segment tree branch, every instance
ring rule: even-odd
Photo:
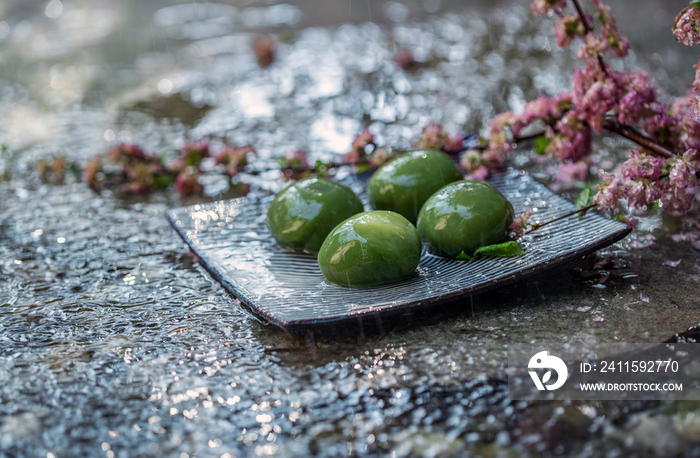
[[[593,30],[589,23],[583,10],[578,0],[572,0],[579,16],[584,27],[587,33],[592,33]],[[597,57],[600,66],[605,75],[609,76],[607,68],[602,55],[598,54]]]
[[[675,153],[664,146],[659,144],[630,126],[621,124],[611,119],[607,119],[603,127],[608,131],[615,133],[624,137],[660,156],[667,158],[671,158],[677,155]]]
[[[588,206],[587,206],[571,212],[543,223],[533,225],[531,229],[525,232],[518,237],[518,239],[524,236],[545,226],[555,222],[580,213],[585,214],[589,210],[594,208],[598,206],[598,204],[593,204]]]

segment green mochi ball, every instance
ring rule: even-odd
[[[358,214],[346,220],[335,228],[328,236],[322,246],[318,255],[318,263],[323,274],[330,283],[346,287],[361,288],[396,282],[413,275],[421,257],[421,241],[416,228],[405,218],[397,213],[385,211],[373,211]]]
[[[327,236],[336,225],[353,215],[364,211],[363,206],[357,195],[349,188],[338,183],[326,179],[308,178],[297,182],[288,187],[278,194],[269,206],[267,214],[267,224],[277,242],[282,246],[295,250],[317,254]]]
[[[513,223],[514,213],[512,205],[498,190],[488,183],[476,180],[463,180],[443,187],[428,199],[419,214],[417,228],[422,240],[427,244],[430,251],[436,254],[455,258],[463,252],[471,256],[477,248],[504,242],[508,239],[509,226]]]
[[[447,184],[463,179],[459,169],[452,159],[442,152],[427,150],[417,150],[401,156],[378,169],[371,178],[369,185],[369,197],[371,206],[377,210],[387,210],[399,213],[415,224],[421,207],[430,196]]]

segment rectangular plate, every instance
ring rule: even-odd
[[[203,266],[227,289],[262,318],[286,330],[299,330],[317,325],[376,314],[391,314],[412,308],[433,305],[461,296],[467,296],[502,286],[593,252],[625,237],[632,230],[628,225],[591,213],[581,218],[573,216],[545,226],[520,240],[526,252],[524,256],[509,258],[483,258],[471,263],[460,262],[423,253],[416,276],[399,283],[364,289],[350,289],[330,285],[324,279],[313,255],[293,252],[277,246],[265,224],[265,214],[274,195],[259,198],[244,198],[190,206],[169,211],[167,216],[179,234],[198,256]],[[548,221],[574,210],[574,205],[534,180],[525,172],[511,169],[488,180],[512,202],[517,215],[530,208],[533,212],[532,223]],[[342,182],[353,188],[367,205],[366,180],[351,178]]]

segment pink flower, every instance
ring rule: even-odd
[[[614,31],[611,31],[605,34],[608,44],[609,49],[611,49],[616,57],[622,58],[627,56],[629,52],[630,44],[630,40],[626,37],[622,35],[615,28]]]
[[[126,165],[135,161],[149,161],[153,159],[150,156],[146,155],[142,148],[135,144],[125,143],[121,143],[110,148],[107,154],[107,158],[110,163],[119,163],[123,165]]]
[[[600,174],[603,184],[596,185],[597,193],[594,198],[594,202],[602,208],[617,212],[621,208],[620,199],[625,198],[625,188],[623,179],[619,173],[609,173],[601,172]]]
[[[558,100],[547,96],[541,96],[526,105],[523,112],[520,116],[515,116],[509,111],[504,118],[491,125],[493,130],[494,125],[502,129],[509,124],[514,137],[519,137],[522,129],[537,120],[541,120],[548,124],[562,116],[562,110]]]
[[[286,167],[298,169],[303,168],[307,168],[309,167],[307,155],[304,150],[294,150],[296,151],[287,152],[284,157],[286,163]]]
[[[694,108],[694,100],[698,97],[694,95],[693,91],[688,91],[686,94],[675,99],[672,105],[670,112],[673,114],[681,116],[686,118],[688,117],[692,117],[695,115]]]
[[[488,123],[492,133],[496,131],[501,131],[515,123],[518,122],[518,117],[511,111],[507,111],[496,116]]]
[[[400,48],[394,56],[393,60],[397,67],[405,70],[410,68],[416,65],[416,62],[414,58],[413,54],[410,49],[404,48]]]
[[[180,157],[175,164],[174,169],[180,172],[184,170],[188,167],[193,167],[197,168],[200,166],[203,159],[210,156],[209,149],[209,144],[208,140],[198,140],[200,141],[186,143],[180,150]]]
[[[528,226],[528,222],[532,215],[532,210],[528,209],[517,217],[509,227],[510,231],[514,233],[513,238],[516,239],[522,235],[526,231]]]
[[[484,151],[481,157],[484,166],[489,170],[497,170],[502,169],[507,165],[506,157],[504,151],[488,149]]]
[[[606,77],[600,70],[596,69],[590,65],[581,70],[575,69],[573,76],[571,77],[573,100],[576,110],[580,115],[581,119],[587,121],[593,130],[598,134],[602,129],[606,114],[615,107],[621,91],[617,83],[620,78],[620,74],[613,74],[612,77]]]
[[[489,175],[489,169],[484,164],[482,156],[477,150],[469,150],[463,157],[460,162],[460,166],[468,173],[468,178],[471,179],[485,180]]]
[[[679,215],[685,213],[690,210],[698,190],[698,180],[697,176],[698,168],[698,152],[695,150],[689,150],[682,156],[669,160],[671,167],[669,172],[668,189],[662,200],[662,207],[664,212],[674,215]]]
[[[386,149],[382,148],[378,148],[374,150],[369,158],[369,163],[370,167],[375,168],[379,168],[390,160],[392,156]]]
[[[101,157],[99,154],[92,157],[88,162],[83,170],[83,180],[87,183],[88,187],[94,191],[98,191],[101,187],[102,183],[97,177],[101,169]]]
[[[226,166],[227,174],[232,177],[238,174],[241,168],[248,164],[247,154],[256,154],[254,147],[247,145],[248,146],[239,147],[225,146],[216,156],[216,163]]]
[[[546,14],[551,11],[556,13],[556,10],[562,11],[566,8],[567,4],[567,0],[536,0],[531,4],[531,8],[534,14]]]
[[[685,149],[700,149],[700,123],[694,118],[684,117],[679,125],[679,129],[678,140],[680,148]]]
[[[645,109],[652,103],[656,101],[657,97],[656,91],[649,81],[649,76],[646,72],[635,71],[630,74],[629,82],[627,86],[624,90],[629,91],[620,101],[619,106],[615,109],[618,113],[618,119],[621,123],[631,125],[635,124],[641,120],[644,115]]]
[[[463,150],[463,146],[464,136],[461,134],[456,134],[453,138],[449,135],[441,123],[431,121],[423,128],[421,137],[417,142],[418,147],[426,149],[441,150],[450,153],[457,153]]]
[[[556,181],[558,189],[571,189],[576,182],[582,182],[588,180],[588,166],[585,161],[580,161],[576,162],[567,162],[560,166],[556,176]]]
[[[700,9],[692,6],[686,8],[676,17],[673,30],[673,34],[676,40],[687,46],[691,46],[695,44],[700,44]]]
[[[700,92],[700,56],[698,56],[699,62],[694,65],[694,70],[695,68],[696,72],[693,84],[693,88],[694,92]]]
[[[175,182],[175,187],[182,197],[186,197],[192,195],[200,195],[203,193],[204,189],[198,180],[202,173],[197,170],[193,171],[186,170],[179,173]]]
[[[352,143],[352,147],[351,151],[343,156],[344,162],[356,164],[362,161],[366,158],[366,148],[370,145],[375,145],[373,134],[368,129],[364,129],[361,133],[356,136]]]
[[[600,56],[604,55],[610,48],[608,40],[592,32],[588,32],[585,37],[585,41],[581,46],[577,54],[577,58],[584,60],[597,60],[599,55]]]
[[[579,113],[574,109],[562,117],[562,119],[555,124],[554,128],[548,126],[545,131],[550,143],[546,151],[560,161],[578,161],[590,153],[592,146],[592,135],[591,128],[585,122],[581,121]]]
[[[644,130],[648,136],[662,144],[672,143],[677,136],[678,133],[680,117],[675,115],[669,114],[666,110],[666,106],[664,105],[660,107],[656,107],[655,113],[647,117],[644,121]]]
[[[641,148],[636,148],[629,151],[630,158],[621,166],[621,172],[624,177],[629,180],[657,180],[661,178],[666,162],[663,158],[657,157],[644,153]]]
[[[607,42],[607,49],[612,50],[614,55],[617,57],[625,57],[628,53],[630,44],[629,40],[620,33],[616,25],[616,22],[611,12],[611,8],[600,0],[593,0],[594,5],[598,11],[597,19],[598,19],[601,25],[601,34]]]
[[[127,182],[122,184],[121,188],[123,192],[135,194],[149,192],[154,183],[155,178],[154,173],[149,163],[143,162],[139,162],[129,167],[127,178]]]
[[[625,196],[627,199],[629,206],[643,210],[646,210],[647,206],[659,200],[664,195],[665,191],[662,181],[643,180],[635,181],[629,180],[625,182]]]
[[[278,158],[277,160],[283,170],[283,178],[285,181],[291,179],[296,180],[308,175],[310,172],[308,160],[306,152],[303,150],[294,150],[286,153],[283,158]]]
[[[644,101],[639,97],[637,93],[633,91],[625,95],[620,101],[618,109],[619,112],[618,119],[622,124],[632,125],[637,123],[643,117]]]
[[[555,32],[555,36],[557,44],[560,48],[566,48],[572,43],[575,38],[585,36],[586,31],[584,26],[578,15],[562,15],[561,18],[554,23]]]
[[[265,68],[270,66],[275,61],[277,50],[277,41],[273,36],[262,35],[255,38],[252,43],[252,48],[259,65],[261,67]]]
[[[487,156],[490,158],[490,162],[497,164],[505,163],[506,159],[506,154],[513,150],[512,143],[504,129],[503,131],[492,132],[489,142],[488,148],[484,153],[482,159]]]

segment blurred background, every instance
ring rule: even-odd
[[[550,21],[531,18],[528,0],[461,1],[455,0],[412,0],[404,2],[370,0],[273,2],[267,1],[212,2],[154,0],[150,1],[6,0],[0,4],[0,142],[12,148],[30,149],[52,136],[53,148],[98,150],[114,141],[138,137],[132,124],[140,125],[155,118],[181,122],[186,128],[177,128],[179,136],[202,120],[208,108],[230,106],[234,98],[262,120],[270,112],[271,86],[282,80],[250,72],[252,38],[258,34],[271,34],[281,42],[280,58],[298,58],[303,45],[287,46],[310,35],[301,31],[320,26],[343,31],[343,23],[360,25],[362,40],[348,36],[327,36],[320,64],[334,62],[334,69],[315,72],[329,84],[342,84],[340,91],[350,91],[354,60],[363,59],[361,73],[368,76],[379,71],[379,59],[390,60],[400,47],[410,49],[418,60],[449,63],[455,70],[461,59],[463,72],[471,69],[474,61],[483,62],[492,50],[510,51],[517,45],[502,35],[503,27],[524,45],[542,65],[545,52],[560,60],[571,54],[555,48]],[[678,95],[692,80],[695,56],[689,48],[676,44],[670,32],[674,17],[684,6],[685,0],[639,2],[627,0],[611,4],[623,30],[632,40],[634,53],[629,64],[655,70],[663,88]],[[472,106],[471,112],[454,117],[449,127],[478,130],[490,110]],[[313,71],[294,66],[275,70],[289,73],[285,94],[293,93]],[[461,15],[465,29],[439,40],[450,28],[433,29],[414,26],[446,19],[454,23],[456,15]],[[336,127],[336,138],[304,138],[308,144],[335,142],[334,152],[348,148],[350,134]],[[217,129],[202,127],[198,133],[230,135],[235,121],[221,122],[222,113],[217,113]],[[92,141],[77,146],[65,137],[65,128]],[[557,91],[552,80],[535,92]],[[498,79],[507,63],[500,63],[490,76]],[[439,96],[451,90],[450,83],[431,92]],[[280,137],[278,147],[292,146],[289,138]],[[454,85],[475,84],[467,79],[450,81]],[[528,81],[506,81],[520,85],[527,94]],[[298,65],[318,65],[307,56]],[[358,119],[377,105],[357,111]],[[478,87],[461,87],[461,91],[486,90]],[[356,53],[343,63],[344,52]],[[523,20],[535,24],[525,31]],[[59,120],[47,113],[63,113]],[[150,117],[134,119],[138,112]],[[281,108],[272,103],[277,116]],[[406,110],[415,105],[408,100]],[[432,73],[429,67],[421,75]]]

